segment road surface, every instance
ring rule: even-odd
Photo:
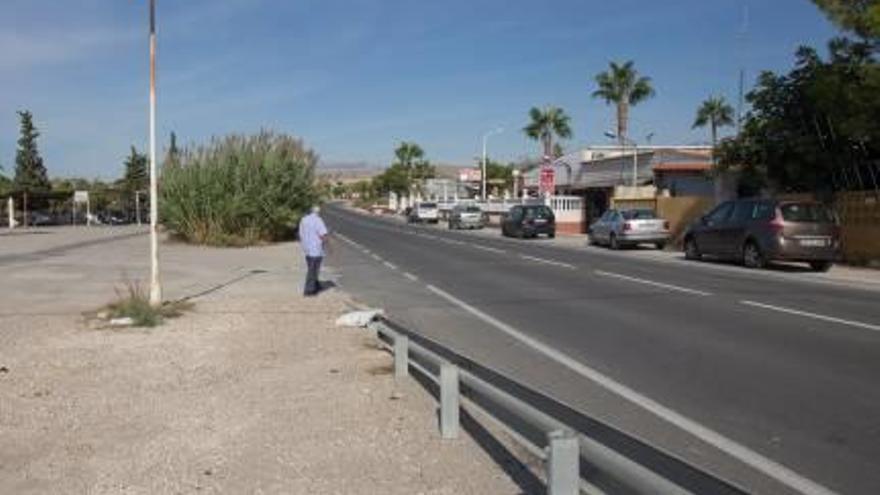
[[[685,459],[755,493],[880,493],[880,291],[864,285],[800,280],[797,273],[758,272],[710,263],[672,262],[591,248],[569,249],[541,241],[525,241],[402,223],[333,206],[324,211],[328,225],[338,235],[328,261],[339,274],[339,285],[369,305],[383,307],[392,318],[476,360],[637,437]]]

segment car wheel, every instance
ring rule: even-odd
[[[763,254],[757,244],[753,241],[748,241],[743,248],[743,265],[749,268],[756,269],[762,268],[767,264]]]
[[[689,260],[698,260],[702,259],[702,255],[700,251],[696,241],[693,237],[690,237],[685,240],[685,258]]]
[[[833,264],[832,262],[828,261],[813,261],[809,263],[812,270],[818,272],[826,272],[830,270]]]
[[[556,235],[555,231],[552,231],[548,233],[548,238],[552,239],[556,237]]]
[[[615,250],[619,250],[621,247],[617,238],[616,234],[612,233],[610,236],[609,245],[610,249]]]
[[[655,245],[658,250],[664,250],[666,246],[666,243],[664,242],[659,242],[655,244]]]

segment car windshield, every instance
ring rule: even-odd
[[[531,207],[525,209],[525,214],[526,218],[533,219],[533,218],[542,219],[554,219],[553,213],[551,209],[545,206],[540,206],[538,207]]]
[[[468,213],[480,213],[481,211],[482,210],[478,207],[476,206],[469,206],[465,208],[464,211]]]
[[[826,207],[817,203],[789,203],[780,205],[780,210],[785,221],[799,223],[809,223],[813,222],[822,223],[834,223],[834,214]]]
[[[437,204],[435,203],[422,203],[419,205],[421,209],[422,208],[428,209],[437,208]]]
[[[657,219],[657,216],[653,210],[643,209],[638,209],[634,210],[628,210],[621,212],[625,220],[638,220]]]

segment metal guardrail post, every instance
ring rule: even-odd
[[[559,430],[548,433],[547,462],[547,485],[548,495],[578,495],[580,485],[579,456],[579,446],[577,438],[573,433]]]
[[[440,391],[441,401],[440,422],[441,436],[445,439],[453,439],[458,438],[460,397],[459,396],[459,371],[457,367],[451,364],[445,363],[440,366]]]
[[[394,373],[395,379],[401,379],[409,377],[409,361],[408,357],[409,345],[409,337],[398,334],[394,336],[393,344],[394,362]]]

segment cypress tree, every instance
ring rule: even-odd
[[[14,181],[14,187],[23,194],[23,208],[24,224],[28,225],[28,196],[36,192],[48,192],[51,187],[43,161],[38,151],[36,139],[40,135],[33,123],[32,113],[28,111],[17,111],[20,118],[20,136],[16,156],[16,165]]]

